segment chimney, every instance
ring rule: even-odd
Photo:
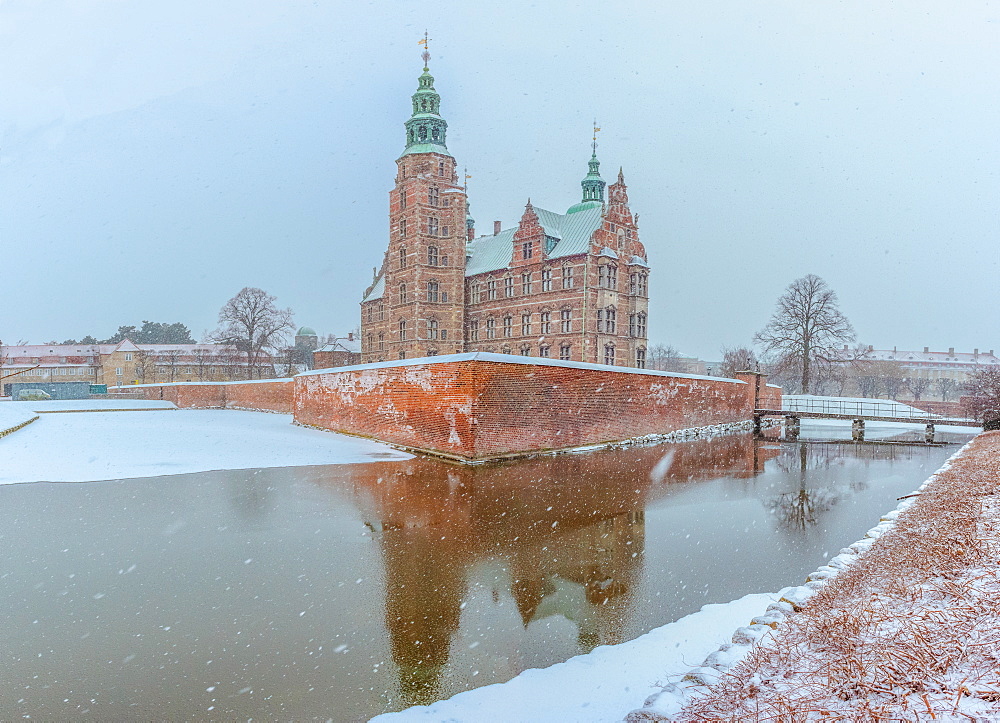
[[[501,221],[497,220],[495,221],[494,222],[494,231],[493,235],[495,236],[499,234],[501,230]]]
[[[929,353],[929,347],[925,346],[923,349],[923,353]]]
[[[978,348],[974,348],[974,352],[973,353],[974,357],[978,357],[979,353],[979,352]]]
[[[874,350],[873,345],[869,345],[868,347],[868,351],[871,352]]]
[[[349,332],[348,335],[348,341],[353,341],[353,332]]]
[[[954,356],[954,348],[949,348],[948,350],[948,354],[951,356]]]
[[[843,350],[846,351],[848,350],[848,345],[846,344],[843,345]]]
[[[992,356],[994,355],[994,350],[992,349],[989,350],[989,355]]]

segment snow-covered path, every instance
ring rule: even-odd
[[[0,440],[0,484],[45,481],[77,482],[157,476],[214,470],[353,463],[407,458],[411,456],[374,441],[297,427],[291,423],[291,415],[272,414],[231,410],[169,410],[126,412],[85,412],[42,414],[38,420]]]

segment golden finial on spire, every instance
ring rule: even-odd
[[[467,167],[463,168],[464,182],[464,191],[467,196],[468,186],[468,179],[473,177],[467,173]]]
[[[601,127],[598,127],[596,119],[595,118],[593,125],[592,150],[592,154],[596,157],[597,133],[601,131]]]
[[[429,51],[429,33],[425,30],[424,38],[418,41],[418,44],[422,45],[424,49],[421,55],[424,62],[424,72],[429,70],[428,64],[431,57]]]

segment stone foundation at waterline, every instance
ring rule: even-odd
[[[766,378],[749,372],[736,380],[479,352],[313,371],[295,377],[295,420],[302,424],[367,437],[465,462],[476,462],[620,441],[684,429],[750,420],[754,406],[755,384],[760,379],[760,404],[780,404],[781,389],[766,384]]]
[[[781,388],[766,384],[766,376],[748,372],[736,380],[479,352],[318,370],[287,379],[216,383],[180,383],[130,386],[123,389],[141,393],[145,398],[170,401],[182,408],[229,408],[293,413],[298,424],[370,438],[464,462],[476,462],[661,436],[681,430],[729,425],[751,419],[756,398],[761,408],[781,408]]]

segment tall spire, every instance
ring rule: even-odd
[[[581,184],[583,192],[582,197],[582,204],[594,203],[603,203],[604,199],[604,189],[606,185],[605,181],[601,178],[599,170],[600,163],[596,155],[597,139],[597,134],[601,129],[597,126],[596,119],[593,126],[592,149],[592,156],[588,163],[588,172]]]
[[[424,49],[421,55],[424,63],[423,71],[418,80],[418,88],[412,97],[413,112],[410,119],[406,121],[406,146],[403,155],[432,152],[451,156],[445,145],[447,123],[440,115],[440,97],[434,87],[434,80],[429,71],[430,54],[428,48],[430,38],[425,30],[425,36],[418,42]]]

